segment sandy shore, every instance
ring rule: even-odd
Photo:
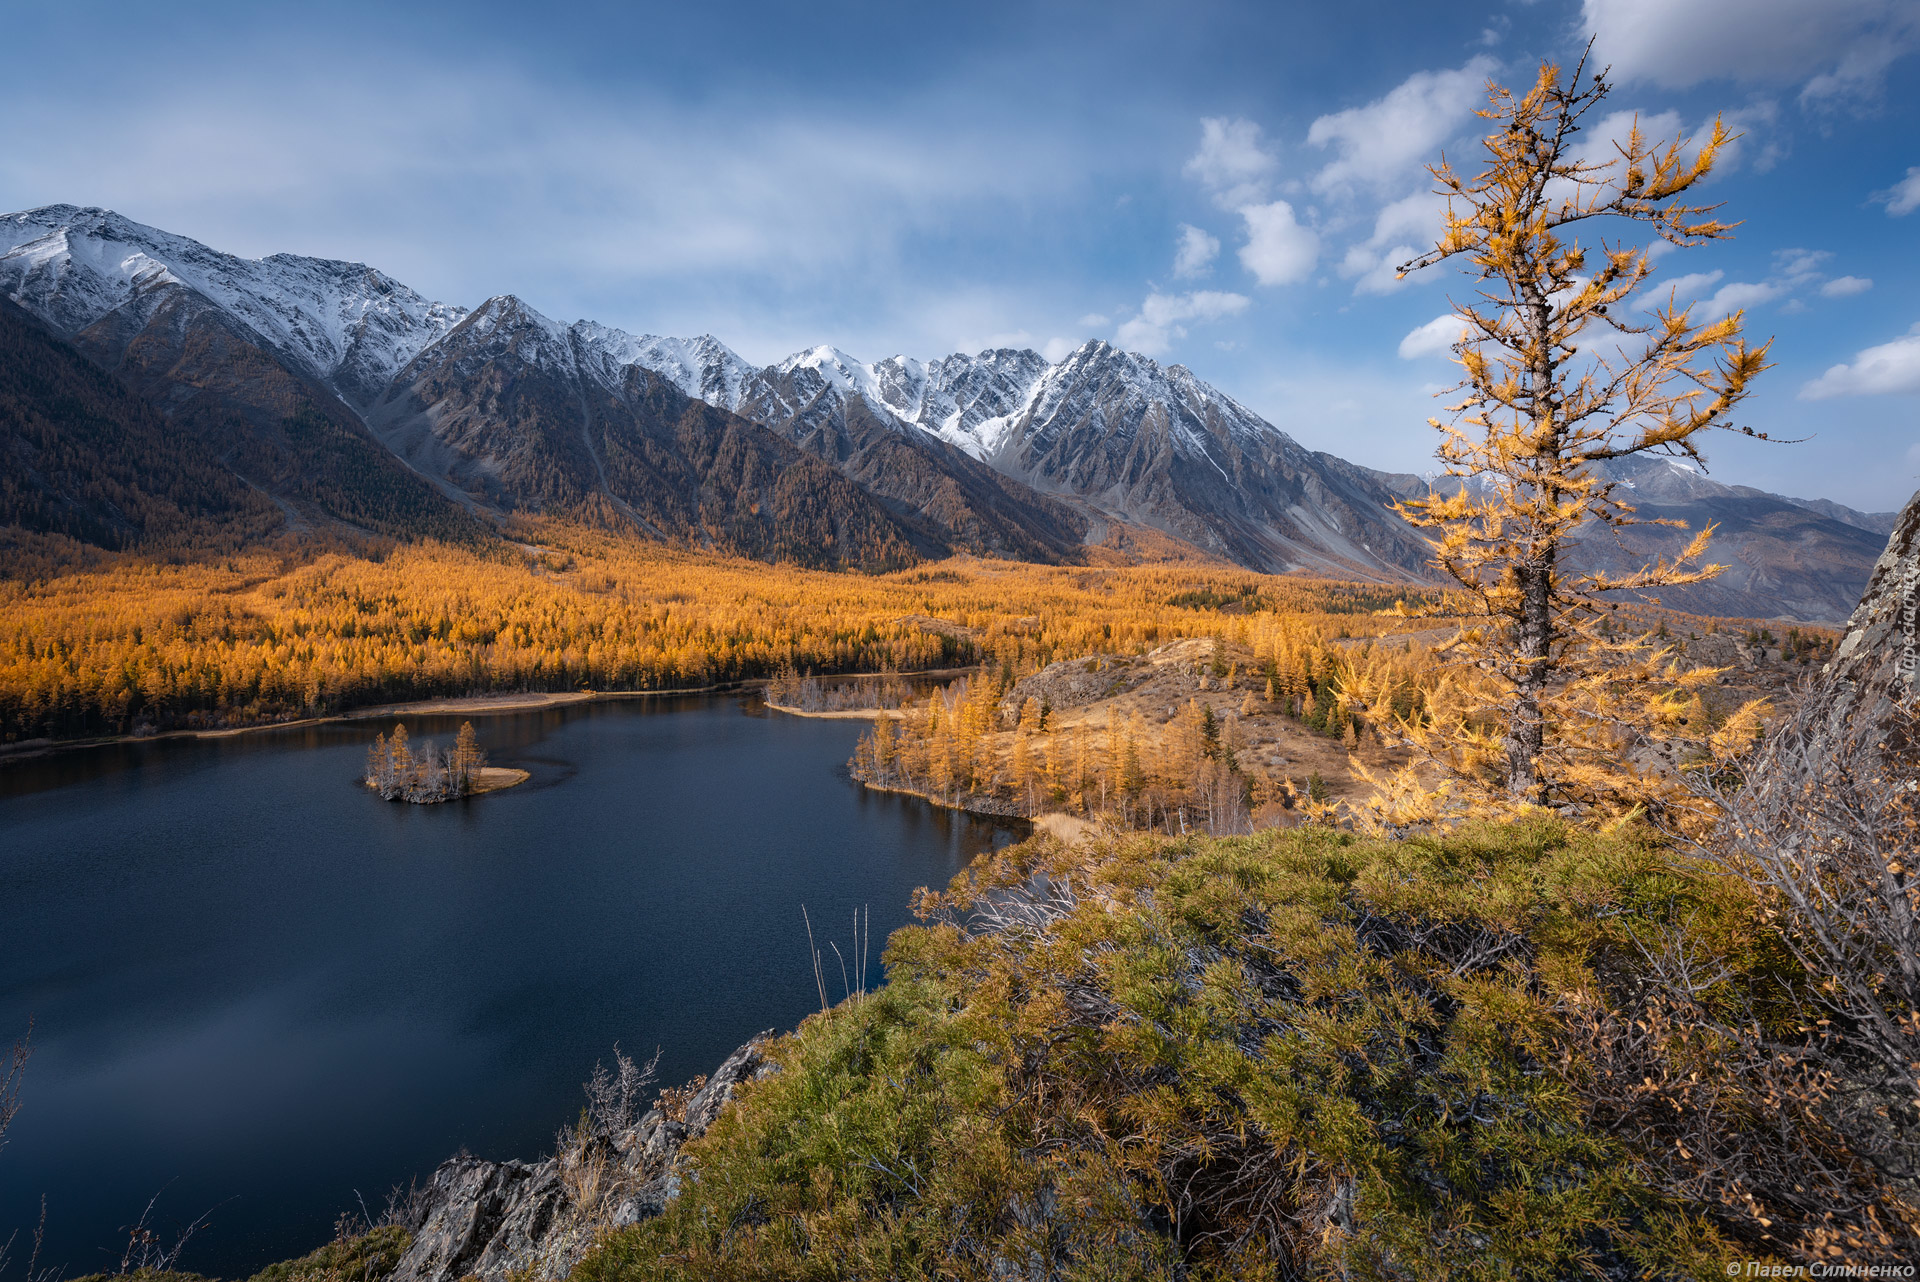
[[[479,716],[517,713],[598,701],[651,698],[742,690],[765,682],[751,681],[695,688],[639,691],[587,691],[548,693],[519,693],[439,698],[352,709],[338,714],[210,729],[166,731],[148,735],[125,735],[66,740],[34,739],[0,747],[0,763],[54,752],[124,743],[182,739],[211,739],[326,724],[371,720],[398,719],[413,715],[446,715]]]
[[[823,719],[844,719],[867,720],[883,719],[900,720],[906,716],[902,710],[877,708],[822,711],[811,711],[773,704],[766,704],[769,710],[793,716]]]
[[[351,710],[325,720],[354,721],[413,715],[477,715],[531,711],[566,706],[603,699],[664,692],[627,692],[609,693],[579,691],[559,693],[530,693],[468,696],[416,701]]]
[[[178,739],[207,739],[341,722],[403,718],[410,715],[450,715],[477,716],[518,713],[598,701],[670,697],[682,695],[742,691],[766,686],[766,679],[751,679],[693,688],[631,691],[584,691],[541,693],[507,693],[430,699],[351,709],[337,714],[213,729],[167,731],[146,735],[124,735],[65,740],[38,739],[0,745],[0,763],[56,752],[123,743]],[[806,712],[785,708],[775,709],[790,715],[845,719],[900,718],[903,714],[896,710],[854,710],[835,712]],[[895,677],[921,680],[967,674],[971,667],[882,674],[850,674],[835,680],[881,679]]]
[[[516,768],[494,767],[483,767],[475,773],[469,795],[477,795],[507,789],[525,782],[531,777],[528,771]]]

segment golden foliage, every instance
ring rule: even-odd
[[[689,689],[804,668],[817,673],[907,671],[978,664],[1028,669],[1067,655],[1144,649],[1187,635],[1259,636],[1273,618],[1173,605],[1171,599],[1193,591],[1238,600],[1249,581],[1272,610],[1362,618],[1392,602],[1378,587],[1252,575],[1225,567],[1182,566],[1087,569],[961,559],[877,576],[818,572],[621,541],[590,530],[555,526],[522,557],[427,542],[373,554],[330,549],[306,556],[259,550],[190,564],[166,564],[126,554],[77,572],[35,581],[0,581],[0,730],[8,740],[264,723],[407,699],[500,691]]]
[[[1454,349],[1463,373],[1451,423],[1433,419],[1451,486],[1399,508],[1414,525],[1435,531],[1435,563],[1469,594],[1476,617],[1451,647],[1457,675],[1429,698],[1431,720],[1406,727],[1407,738],[1478,801],[1513,808],[1570,804],[1617,813],[1679,796],[1639,754],[1688,722],[1689,694],[1713,674],[1686,672],[1648,641],[1615,639],[1600,626],[1620,592],[1644,594],[1713,576],[1721,567],[1700,564],[1712,529],[1700,531],[1680,555],[1624,576],[1570,572],[1561,561],[1576,530],[1635,524],[1634,509],[1594,465],[1645,453],[1699,459],[1699,433],[1729,426],[1728,415],[1766,365],[1766,346],[1748,347],[1740,313],[1700,324],[1672,300],[1645,313],[1631,304],[1655,264],[1648,248],[1577,239],[1582,223],[1622,219],[1680,247],[1727,237],[1731,227],[1686,198],[1731,139],[1721,122],[1691,156],[1682,141],[1651,143],[1636,125],[1610,158],[1592,158],[1578,144],[1584,121],[1609,92],[1599,75],[1583,82],[1584,61],[1568,80],[1550,63],[1524,95],[1490,84],[1485,169],[1468,179],[1443,160],[1431,169],[1449,203],[1444,239],[1401,272],[1464,257],[1479,282],[1478,302],[1458,305],[1463,334]],[[1715,752],[1743,739],[1760,713],[1752,707],[1704,747]],[[1411,797],[1412,778],[1394,790]]]

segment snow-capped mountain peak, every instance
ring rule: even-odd
[[[355,402],[365,404],[421,349],[445,335],[467,315],[465,308],[434,302],[364,264],[286,254],[251,260],[215,251],[195,241],[140,224],[106,209],[56,205],[0,217],[0,291],[64,330],[75,333],[120,307],[172,285],[193,290]]]
[[[872,367],[828,344],[791,355],[773,368],[781,374],[791,374],[801,370],[812,370],[841,393],[853,392],[874,403],[879,403],[879,382]]]

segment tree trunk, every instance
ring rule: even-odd
[[[1538,765],[1545,738],[1540,704],[1550,676],[1553,637],[1552,584],[1558,549],[1555,533],[1535,525],[1530,558],[1516,568],[1521,588],[1520,611],[1513,631],[1518,670],[1505,745],[1509,795],[1536,805],[1546,805],[1547,789]],[[1550,337],[1551,305],[1531,276],[1522,283],[1526,319],[1532,345],[1531,375],[1536,446],[1550,462],[1545,469],[1551,475],[1557,462],[1563,433],[1554,406],[1559,376]],[[1548,490],[1547,499],[1557,502],[1560,497],[1535,468],[1534,484]]]
[[[1541,702],[1549,674],[1552,636],[1551,606],[1552,552],[1544,562],[1524,567],[1522,574],[1522,613],[1514,628],[1515,659],[1520,666],[1515,680],[1514,703],[1510,710],[1504,746],[1508,791],[1514,797],[1538,805],[1546,804],[1546,788],[1537,763],[1545,741]]]

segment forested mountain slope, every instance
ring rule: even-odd
[[[1823,500],[1801,500],[1717,482],[1691,462],[1666,457],[1635,457],[1599,464],[1597,471],[1621,499],[1633,505],[1639,525],[1607,529],[1589,521],[1574,543],[1572,561],[1577,568],[1625,575],[1659,558],[1677,556],[1695,531],[1711,526],[1716,530],[1706,558],[1726,568],[1712,580],[1662,591],[1661,604],[1693,613],[1741,617],[1785,617],[1832,623],[1846,619],[1866,587],[1874,562],[1893,527],[1894,513],[1865,513]],[[1408,498],[1456,484],[1451,478],[1380,474],[1383,483]]]
[[[173,430],[157,410],[6,299],[0,298],[0,468],[0,523],[112,549],[243,539],[273,532],[283,521],[274,504],[222,465],[203,439]]]

